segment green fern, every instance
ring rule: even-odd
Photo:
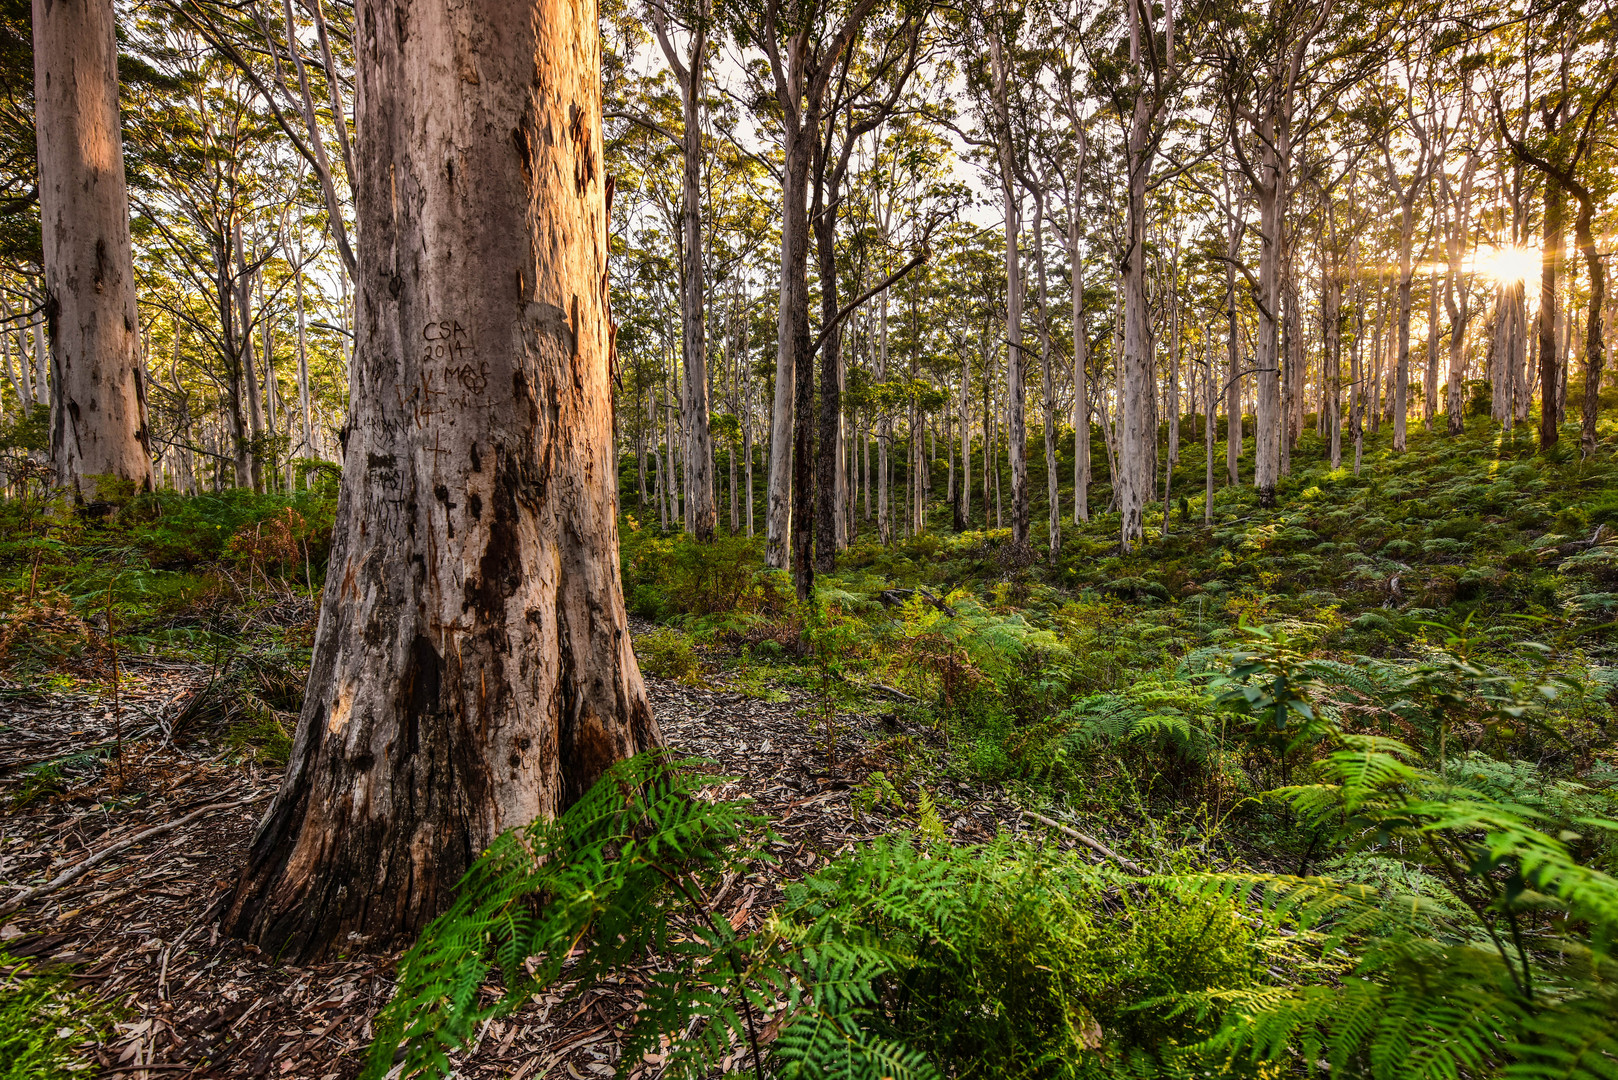
[[[1446,1078],[1488,1075],[1603,1080],[1618,1076],[1618,969],[1607,952],[1618,929],[1618,880],[1577,861],[1562,840],[1537,828],[1538,810],[1489,798],[1407,763],[1409,750],[1391,739],[1349,736],[1325,764],[1327,782],[1281,791],[1306,818],[1338,821],[1349,844],[1397,853],[1448,886],[1449,904],[1421,896],[1382,894],[1352,883],[1267,875],[1203,875],[1174,881],[1204,896],[1243,897],[1275,924],[1288,923],[1310,936],[1324,955],[1350,948],[1359,955],[1353,970],[1336,982],[1215,990],[1181,999],[1197,1016],[1221,1015],[1221,1029],[1193,1050],[1208,1059],[1244,1053],[1250,1061],[1297,1058],[1327,1063],[1335,1076]]]
[[[741,804],[704,801],[697,793],[714,779],[652,752],[617,765],[560,817],[502,834],[466,873],[451,908],[432,923],[400,962],[396,995],[379,1015],[365,1077],[380,1077],[392,1070],[396,1050],[403,1045],[402,1077],[448,1075],[448,1054],[467,1043],[485,1020],[509,1012],[537,989],[555,982],[565,969],[579,994],[620,964],[641,958],[650,947],[690,965],[726,948],[734,938],[723,918],[701,926],[688,941],[672,933],[674,920],[698,907],[702,884],[736,858],[734,848],[750,820]],[[735,1003],[723,994],[696,995],[684,981],[652,984],[638,1028],[637,1045],[655,1046],[652,1030],[681,1030],[693,1019],[735,1028]],[[479,993],[495,966],[503,973],[506,994],[484,1005]]]

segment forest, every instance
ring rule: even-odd
[[[0,0],[0,1080],[134,1079],[797,1080],[1618,1079],[1618,373],[1606,364],[1618,317],[1618,10],[1605,0],[321,0]]]

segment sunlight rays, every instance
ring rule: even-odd
[[[1516,285],[1539,277],[1541,272],[1541,253],[1537,249],[1518,246],[1480,248],[1470,260],[1472,272],[1498,285]]]

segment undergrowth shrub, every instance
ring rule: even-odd
[[[1352,666],[1305,662],[1275,647],[1246,656],[1244,696],[1264,714],[1300,717],[1299,730],[1330,744],[1306,782],[1279,790],[1306,831],[1329,834],[1331,846],[1404,867],[1410,890],[1378,888],[1350,881],[1271,874],[1204,874],[1181,878],[1206,896],[1259,898],[1267,917],[1295,925],[1294,942],[1314,948],[1317,967],[1262,986],[1204,991],[1181,997],[1182,1006],[1201,1017],[1223,1014],[1220,1030],[1187,1053],[1260,1062],[1293,1059],[1341,1074],[1376,1078],[1490,1076],[1609,1079],[1618,1072],[1618,968],[1611,951],[1618,938],[1618,881],[1600,868],[1618,844],[1618,827],[1597,795],[1581,785],[1547,783],[1521,767],[1471,754],[1445,755],[1445,736],[1468,710],[1526,725],[1556,697],[1555,686],[1482,670],[1466,659],[1467,637],[1453,633],[1443,654],[1390,678],[1386,669],[1368,678]],[[1421,755],[1396,738],[1344,731],[1342,704],[1364,701],[1435,734],[1437,771],[1416,764]]]
[[[25,592],[10,597],[0,612],[0,668],[24,674],[36,673],[74,663],[94,650],[89,627],[69,597],[55,589],[42,589],[31,597]]]
[[[256,493],[242,488],[187,497],[167,490],[133,498],[106,527],[140,549],[153,569],[177,569],[220,560],[241,570],[269,571],[299,580],[305,578],[306,565],[311,571],[321,569],[328,558],[335,511],[335,485],[286,495]]]
[[[685,635],[673,629],[662,629],[636,637],[634,641],[636,654],[643,671],[655,677],[671,679],[690,684],[701,682],[701,665],[691,644]]]
[[[87,1045],[104,1038],[117,1014],[90,994],[75,989],[70,978],[61,971],[42,971],[29,960],[15,958],[0,950],[0,1024],[0,1080],[64,1080],[85,1074],[84,1051]]]
[[[505,1014],[543,986],[560,986],[573,999],[650,953],[658,958],[622,1048],[625,1064],[660,1052],[665,1075],[692,1078],[749,1066],[783,1077],[933,1078],[946,1075],[1018,1078],[1104,1076],[1132,1054],[1214,1033],[1215,1023],[1174,1007],[1178,995],[1247,986],[1260,968],[1254,926],[1230,897],[1189,895],[1171,880],[1133,883],[1069,855],[1005,844],[966,849],[886,837],[857,849],[802,882],[787,884],[782,905],[749,934],[706,912],[705,892],[752,854],[743,838],[755,825],[741,804],[703,801],[699,793],[713,778],[652,754],[615,765],[582,801],[556,819],[502,835],[468,872],[452,909],[433,923],[400,963],[398,993],[380,1014],[365,1076],[446,1076],[454,1067],[449,1055],[469,1042],[485,1019]],[[497,965],[503,974],[503,996],[483,997],[483,981]]]
[[[1052,851],[1008,846],[916,849],[901,841],[878,843],[788,891],[787,909],[831,920],[840,936],[900,946],[911,953],[899,969],[879,980],[881,1006],[865,1021],[889,1037],[923,1049],[942,1073],[962,1077],[1069,1077],[1110,1075],[1117,1061],[1199,1035],[1199,1022],[1167,1006],[1140,1007],[1139,1003],[1176,994],[1249,984],[1258,958],[1254,931],[1227,899],[1185,899],[1171,887],[1124,886],[1116,874]],[[935,877],[960,900],[948,904],[922,890],[895,904],[894,888]],[[931,905],[925,920],[914,911]]]
[[[621,537],[621,561],[626,602],[631,611],[646,618],[665,622],[679,616],[747,621],[778,615],[791,605],[791,585],[763,566],[763,537],[716,536],[709,544],[700,544],[686,534],[665,535],[642,529],[625,532]]]
[[[1213,801],[1215,787],[1224,786],[1233,790],[1248,786],[1236,756],[1226,746],[1228,718],[1204,683],[1192,682],[1174,672],[1150,674],[1117,691],[1088,696],[1060,716],[1066,729],[1051,750],[1052,779],[1072,781],[1074,770],[1101,754],[1110,755],[1132,773],[1141,789],[1169,791],[1181,797]]]

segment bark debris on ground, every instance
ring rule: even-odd
[[[75,982],[123,1010],[114,1035],[92,1052],[104,1075],[131,1077],[285,1077],[344,1080],[355,1075],[372,1035],[371,1020],[390,993],[394,956],[352,956],[309,967],[286,965],[218,932],[217,918],[280,777],[206,721],[218,674],[203,665],[126,662],[116,709],[107,694],[25,691],[0,681],[0,804],[5,814],[0,859],[0,905],[68,876],[110,848],[151,832],[21,907],[0,929],[0,948],[38,964],[66,964]],[[715,900],[738,929],[766,916],[785,880],[807,876],[855,844],[907,823],[856,811],[854,796],[873,770],[894,768],[893,749],[904,740],[926,740],[928,733],[901,730],[893,715],[838,715],[834,757],[809,695],[795,688],[755,697],[719,679],[698,686],[647,677],[648,689],[665,738],[678,752],[711,760],[732,780],[715,790],[720,798],[748,797],[775,834],[773,861],[727,884]],[[471,1080],[565,1075],[580,1080],[617,1072],[618,1037],[639,999],[630,976],[617,987],[574,1000],[552,992],[486,1029],[458,1072]],[[1017,810],[1002,794],[939,781],[936,791],[950,838],[971,844],[1020,827]],[[122,765],[111,760],[122,742]]]

